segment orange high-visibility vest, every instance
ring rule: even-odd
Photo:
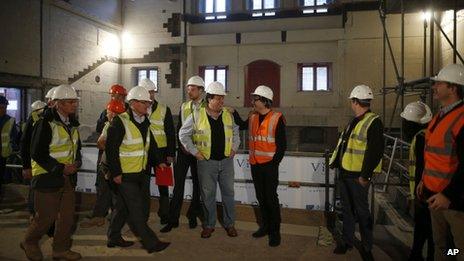
[[[250,116],[249,123],[249,164],[260,164],[268,162],[272,160],[276,150],[275,136],[277,124],[282,113],[278,112],[270,111],[265,117],[261,124],[259,122],[259,116],[256,112]]]
[[[439,122],[432,132],[432,128],[436,123],[438,119],[438,115],[435,116],[430,123],[427,129],[425,138],[426,142],[424,154],[425,166],[423,174],[423,182],[427,189],[436,193],[443,191],[447,187],[458,167],[459,162],[456,151],[457,147],[456,140],[457,135],[464,125],[464,107],[462,104],[450,112]]]

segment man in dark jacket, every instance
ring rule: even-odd
[[[48,230],[51,225],[56,221],[56,225],[53,246],[53,259],[77,260],[81,258],[80,254],[70,250],[72,242],[71,237],[74,222],[75,202],[75,187],[77,180],[77,171],[81,164],[80,142],[78,130],[79,123],[72,117],[76,112],[78,104],[78,96],[73,88],[66,84],[58,86],[54,93],[53,98],[56,102],[56,107],[50,110],[36,123],[32,135],[31,153],[32,163],[32,186],[35,192],[35,207],[36,215],[26,233],[24,240],[20,245],[30,260],[41,260],[43,256],[38,243],[41,238]]]
[[[18,132],[15,123],[15,119],[11,117],[7,114],[7,107],[9,103],[7,99],[3,96],[0,96],[0,124],[1,136],[2,136],[1,140],[0,169],[0,198],[2,198],[3,193],[1,187],[5,177],[6,169],[6,162],[7,158],[12,154],[13,149],[17,149],[17,145],[16,139],[17,141]]]
[[[121,229],[128,218],[128,223],[132,224],[132,229],[141,239],[143,247],[150,253],[161,251],[168,247],[170,243],[161,242],[151,228],[147,225],[145,201],[143,195],[143,188],[149,178],[146,167],[149,160],[160,161],[156,158],[156,143],[149,129],[150,122],[147,117],[148,112],[151,102],[149,93],[144,87],[136,86],[129,91],[127,98],[130,107],[126,112],[119,115],[113,119],[108,129],[105,151],[111,180],[116,184],[118,193],[114,211],[108,233],[109,239],[108,244],[121,241]]]
[[[354,112],[355,116],[347,126],[340,136],[337,146],[330,160],[330,168],[339,168],[340,174],[340,180],[339,185],[342,206],[343,208],[343,237],[333,252],[336,254],[344,254],[353,247],[354,241],[355,223],[357,218],[359,223],[362,245],[360,252],[364,260],[374,260],[371,252],[373,244],[373,221],[369,210],[368,197],[368,192],[371,179],[374,173],[381,172],[383,152],[383,126],[379,116],[370,111],[370,107],[371,101],[374,97],[371,88],[365,85],[358,85],[352,91],[349,97],[352,111]]]

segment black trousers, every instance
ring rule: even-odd
[[[368,203],[368,196],[369,186],[364,187],[358,183],[358,177],[344,177],[342,172],[339,182],[340,195],[341,199],[343,216],[343,227],[342,236],[345,243],[353,247],[354,244],[354,239],[356,216],[359,223],[359,227],[362,243],[366,251],[371,251],[373,243],[373,222]]]
[[[119,185],[117,187],[116,200],[110,226],[108,232],[108,240],[113,241],[117,241],[121,236],[121,230],[127,220],[131,225],[131,228],[136,235],[141,238],[142,244],[145,249],[152,249],[159,241],[159,240],[155,233],[147,224],[146,212],[146,203],[142,194],[142,187],[145,186],[147,175],[141,174],[132,174],[135,175],[141,175],[137,181],[124,181]]]
[[[169,186],[158,186],[159,194],[160,194],[159,199],[159,208],[157,213],[161,221],[168,222],[169,210]],[[144,178],[143,188],[142,189],[142,193],[145,204],[144,210],[145,212],[146,218],[148,221],[151,203],[151,197],[150,188],[151,176],[147,174],[152,172],[151,171],[153,167],[149,166],[146,168],[150,170],[148,171]]]
[[[108,181],[104,178],[104,173],[101,172],[99,168],[97,168],[96,181],[97,199],[93,210],[92,217],[104,217],[108,214],[109,210],[109,209],[113,207],[113,202],[112,198],[113,198]]]
[[[195,157],[189,154],[185,154],[183,151],[179,150],[177,156],[176,162],[174,166],[174,177],[175,183],[173,191],[173,196],[169,208],[169,223],[173,224],[177,224],[179,221],[180,214],[184,198],[184,188],[186,176],[189,168],[192,176],[193,186],[193,191],[190,206],[187,213],[187,218],[193,218],[198,217],[202,220],[202,209],[200,201],[200,188],[198,179],[197,166],[197,161]]]
[[[277,188],[279,183],[278,164],[270,163],[263,164],[251,165],[251,172],[257,198],[261,214],[261,222],[260,226],[269,231],[270,234],[275,233],[280,233],[280,227],[281,219],[280,206],[277,192]]]
[[[414,202],[415,211],[414,216],[415,225],[414,228],[414,236],[413,243],[410,255],[409,260],[423,260],[422,251],[426,241],[427,241],[427,260],[434,260],[434,243],[433,239],[432,226],[430,212],[426,203],[423,203],[416,199]]]

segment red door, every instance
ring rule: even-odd
[[[280,107],[280,65],[271,61],[267,60],[259,60],[249,63],[245,68],[245,94],[244,107],[251,107],[251,99],[250,94],[254,91],[257,86],[261,85],[265,85],[269,87],[273,90],[273,107]]]

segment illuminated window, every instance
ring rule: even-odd
[[[205,85],[206,86],[208,86],[211,82],[216,81],[221,82],[224,86],[226,91],[228,91],[227,80],[228,67],[226,66],[200,66],[199,71],[200,76],[204,79]]]
[[[251,4],[252,16],[255,17],[270,16],[274,16],[277,4],[276,6],[276,0],[251,0]]]
[[[304,14],[319,13],[327,13],[328,11],[328,9],[326,8],[329,1],[327,0],[301,0],[300,4],[301,4],[303,11]]]
[[[300,63],[298,66],[298,84],[299,82],[298,91],[327,91],[331,90],[331,63],[314,63],[310,64],[304,63]]]
[[[145,78],[149,78],[154,84],[155,82],[156,90],[157,93],[158,89],[158,69],[156,68],[138,68],[137,71],[137,80],[136,84],[139,85],[140,81]]]
[[[225,0],[204,0],[203,7],[205,9],[200,11],[204,13],[206,21],[207,20],[216,20],[223,19],[227,18],[226,11],[226,7],[227,1]]]

